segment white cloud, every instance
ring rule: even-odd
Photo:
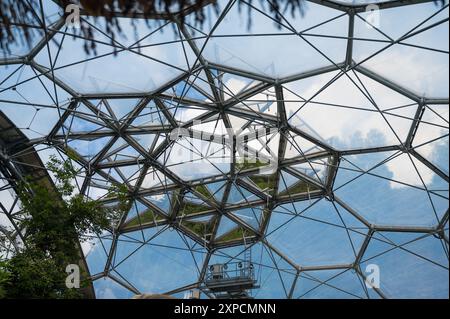
[[[300,124],[304,122],[318,134],[320,138],[339,148],[341,144],[347,145],[349,149],[364,147],[371,142],[369,138],[371,132],[379,132],[383,136],[385,141],[378,146],[397,145],[405,141],[413,121],[401,117],[385,114],[390,127],[380,113],[318,104],[308,103],[297,114],[291,121],[292,125],[298,124],[299,128],[311,132],[308,128]],[[366,97],[358,91],[348,78],[343,76],[314,98],[312,102],[337,104],[352,107],[356,107],[371,110],[376,110]],[[405,97],[358,73],[359,77],[381,110],[389,109],[395,107],[414,103]],[[289,89],[307,100],[314,96],[336,73],[323,75],[286,85]],[[387,166],[393,174],[393,179],[417,186],[423,186],[408,158],[407,158],[409,165],[405,165],[405,161],[393,160],[388,162]],[[285,89],[285,99],[299,102],[286,102],[287,114],[293,114],[303,105],[304,101],[294,94]],[[421,129],[420,134],[421,140],[426,141],[432,140],[437,134],[438,127],[427,125],[427,129]],[[404,117],[413,118],[417,105],[388,112]],[[415,165],[422,167],[420,173],[426,185],[431,182],[434,174],[431,170],[423,168],[421,162]],[[430,145],[423,148],[422,153],[425,158],[430,157],[435,147]],[[361,138],[358,143],[353,140],[356,134],[360,134]],[[391,182],[391,187],[404,187],[399,183]],[[358,83],[358,79],[352,75],[353,80]],[[412,63],[409,68],[415,68]]]
[[[96,294],[99,299],[118,299],[114,292],[111,288],[107,287],[101,289],[96,291]]]

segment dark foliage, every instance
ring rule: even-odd
[[[119,219],[128,207],[125,190],[119,188],[110,190],[120,203],[114,207],[103,207],[100,202],[89,199],[75,191],[74,182],[77,173],[73,168],[70,161],[61,161],[52,156],[46,168],[55,175],[55,189],[51,189],[37,182],[26,181],[19,186],[18,194],[20,199],[24,217],[18,224],[20,228],[25,230],[25,246],[10,259],[0,264],[0,297],[13,298],[83,298],[81,290],[67,288],[65,284],[67,264],[80,264],[81,254],[79,247],[79,242],[85,234],[99,234],[105,230],[110,229],[112,224]],[[83,280],[82,287],[87,286],[87,281]]]

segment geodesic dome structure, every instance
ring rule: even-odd
[[[21,231],[14,223],[20,216],[20,204],[14,192],[14,181],[27,173],[40,172],[51,154],[70,160],[78,170],[77,186],[80,193],[113,206],[118,200],[107,195],[111,185],[126,185],[133,206],[110,231],[98,236],[86,233],[84,253],[98,298],[127,298],[139,293],[158,293],[182,297],[187,290],[200,289],[203,297],[215,297],[204,284],[211,265],[237,263],[251,259],[258,287],[250,293],[256,298],[448,298],[449,251],[448,234],[448,152],[449,118],[448,5],[424,0],[361,1],[304,1],[304,15],[295,17],[283,11],[278,22],[266,13],[269,2],[219,1],[219,13],[207,7],[208,21],[201,28],[192,24],[161,20],[158,27],[150,30],[140,18],[120,18],[125,36],[110,40],[100,19],[95,25],[87,16],[80,17],[93,24],[97,56],[86,56],[83,39],[74,28],[67,27],[57,2],[46,1],[35,27],[38,36],[32,48],[17,45],[0,60],[0,162],[0,231],[8,235],[2,250],[10,253],[20,243]],[[377,270],[380,286],[367,279]],[[253,23],[249,29],[244,18],[250,9]]]

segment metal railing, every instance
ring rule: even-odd
[[[254,268],[253,264],[249,262],[230,262],[232,263],[220,264],[214,264],[210,266],[205,281],[208,282],[223,281],[228,280],[245,279],[254,280],[255,275]]]

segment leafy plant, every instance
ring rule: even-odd
[[[125,229],[136,226],[148,224],[160,221],[164,218],[156,214],[150,209],[136,216],[128,221],[127,222],[124,228]]]
[[[245,237],[249,237],[253,235],[250,231],[241,227],[237,227],[217,238],[217,241],[222,242],[234,240],[241,239]]]
[[[90,233],[99,234],[110,228],[111,223],[119,218],[128,208],[125,190],[120,187],[112,189],[110,193],[118,198],[119,204],[114,209],[104,206],[98,201],[92,200],[81,194],[75,192],[74,180],[77,173],[69,160],[63,161],[51,156],[46,168],[53,173],[55,178],[54,189],[41,182],[27,179],[18,188],[18,194],[21,202],[24,218],[18,223],[20,228],[25,230],[25,241],[26,247],[18,252],[5,264],[0,267],[1,275],[0,290],[4,298],[80,298],[84,296],[80,290],[66,288],[65,279],[67,275],[65,271],[67,264],[79,264],[81,257],[79,247],[79,241],[83,234]],[[87,281],[83,279],[82,286],[87,286]]]
[[[183,226],[184,226],[189,229],[196,234],[203,238],[207,236],[205,235],[211,234],[213,226],[213,224],[211,221],[207,222],[200,222],[188,221],[188,220],[182,222]]]
[[[281,195],[290,194],[290,195],[306,193],[318,190],[319,189],[315,186],[311,184],[307,183],[303,181],[300,181],[291,186],[287,189],[280,193]]]
[[[195,204],[197,203],[188,202],[184,201],[186,202],[183,202],[180,208],[180,214],[183,215],[190,215],[196,213],[202,212],[204,211],[211,210],[211,207],[205,205]]]
[[[209,191],[205,185],[199,185],[195,187],[195,190],[207,198],[211,198],[212,195],[211,195]]]
[[[271,174],[273,175],[258,175],[250,176],[249,178],[262,190],[266,190],[267,192],[271,194],[276,185],[276,174]]]
[[[267,161],[262,161],[258,158],[250,158],[246,157],[246,158],[240,160],[236,162],[236,169],[239,170],[244,170],[253,168],[257,168],[265,166],[266,166],[270,163]]]

